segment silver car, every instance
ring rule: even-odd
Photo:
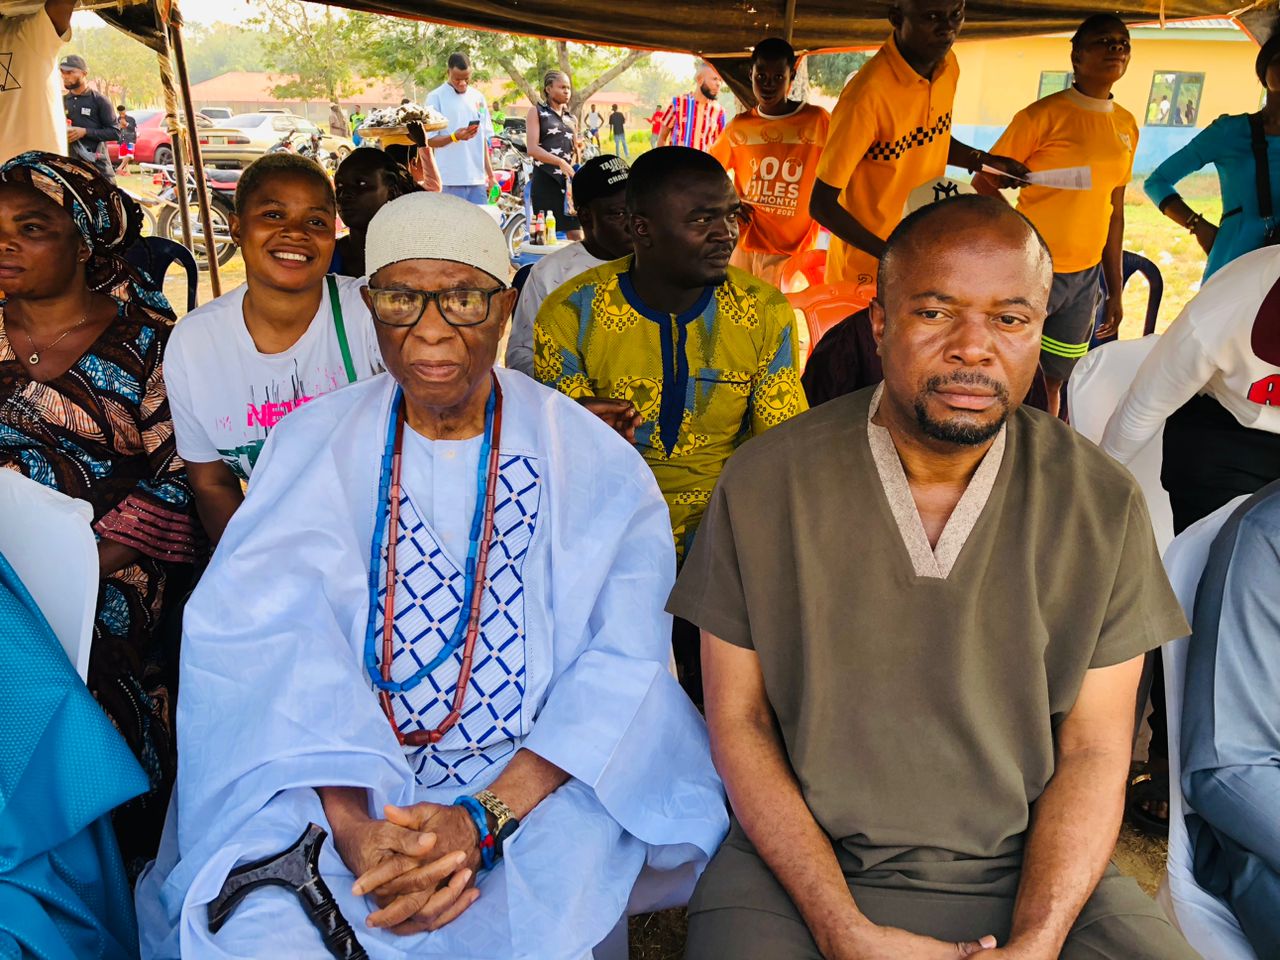
[[[348,138],[335,137],[304,118],[293,114],[276,112],[260,112],[238,115],[218,122],[220,130],[236,130],[237,136],[211,136],[207,145],[203,145],[202,154],[206,163],[219,168],[243,168],[281,142],[288,134],[292,133],[291,149],[295,152],[308,145],[312,133],[319,134],[321,155],[335,154],[339,162],[355,149],[354,143]]]

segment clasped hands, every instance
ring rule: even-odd
[[[1057,956],[1057,950],[1045,952],[1011,942],[999,947],[995,937],[989,935],[973,941],[947,942],[892,927],[874,925],[864,921],[851,931],[847,931],[834,942],[821,943],[823,956],[830,960],[961,960],[972,957],[982,960],[1045,960]]]
[[[371,896],[379,909],[368,916],[366,925],[404,936],[436,930],[456,919],[480,897],[473,883],[481,861],[479,832],[465,807],[420,803],[407,807],[385,806],[386,819],[355,819],[333,830],[335,846],[345,864],[357,878],[351,891],[358,896]]]

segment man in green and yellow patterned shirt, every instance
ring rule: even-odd
[[[642,155],[631,169],[627,200],[635,257],[607,263],[569,280],[544,301],[535,321],[535,374],[538,379],[593,409],[632,441],[648,462],[669,505],[678,558],[682,560],[725,462],[741,443],[807,409],[797,367],[798,344],[793,310],[778,290],[727,264],[737,239],[740,202],[722,168],[701,151],[669,146]]]

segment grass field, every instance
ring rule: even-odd
[[[1164,278],[1165,288],[1156,331],[1161,333],[1199,289],[1206,257],[1190,233],[1169,221],[1146,197],[1138,180],[1127,191],[1125,211],[1126,220],[1125,249],[1144,255],[1157,264]],[[1215,176],[1201,174],[1188,178],[1181,186],[1182,195],[1192,207],[1216,224],[1221,212],[1221,198]],[[1143,277],[1135,276],[1125,289],[1125,320],[1121,328],[1121,338],[1140,337],[1142,321],[1146,311],[1148,285]]]
[[[1166,286],[1156,329],[1163,331],[1198,289],[1206,258],[1189,234],[1162,216],[1144,195],[1139,181],[1129,187],[1126,203],[1126,248],[1150,258],[1160,268]],[[683,909],[633,917],[630,923],[631,960],[681,960],[687,925]],[[1122,873],[1135,877],[1147,894],[1153,894],[1163,876],[1166,848],[1163,842],[1150,840],[1126,827],[1121,833],[1113,859]],[[1196,209],[1216,223],[1221,207],[1216,178],[1200,174],[1182,183],[1182,195]],[[1148,291],[1145,279],[1137,275],[1125,290],[1125,320],[1120,333],[1123,338],[1140,337]],[[244,265],[239,253],[220,271],[224,292],[244,281]],[[180,313],[185,300],[185,280],[174,271],[166,283],[166,292]],[[129,189],[151,191],[150,178],[132,177],[121,180]],[[200,276],[199,303],[206,303],[212,296],[207,273]],[[632,145],[643,148],[648,143]]]

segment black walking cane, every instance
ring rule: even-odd
[[[319,931],[330,954],[338,960],[369,960],[350,925],[343,916],[331,892],[321,876],[318,865],[321,849],[328,834],[316,823],[310,823],[296,842],[283,852],[238,867],[229,874],[218,896],[207,905],[208,928],[214,935],[225,924],[242,900],[256,888],[266,885],[276,885],[288,888],[298,897],[312,922]]]

